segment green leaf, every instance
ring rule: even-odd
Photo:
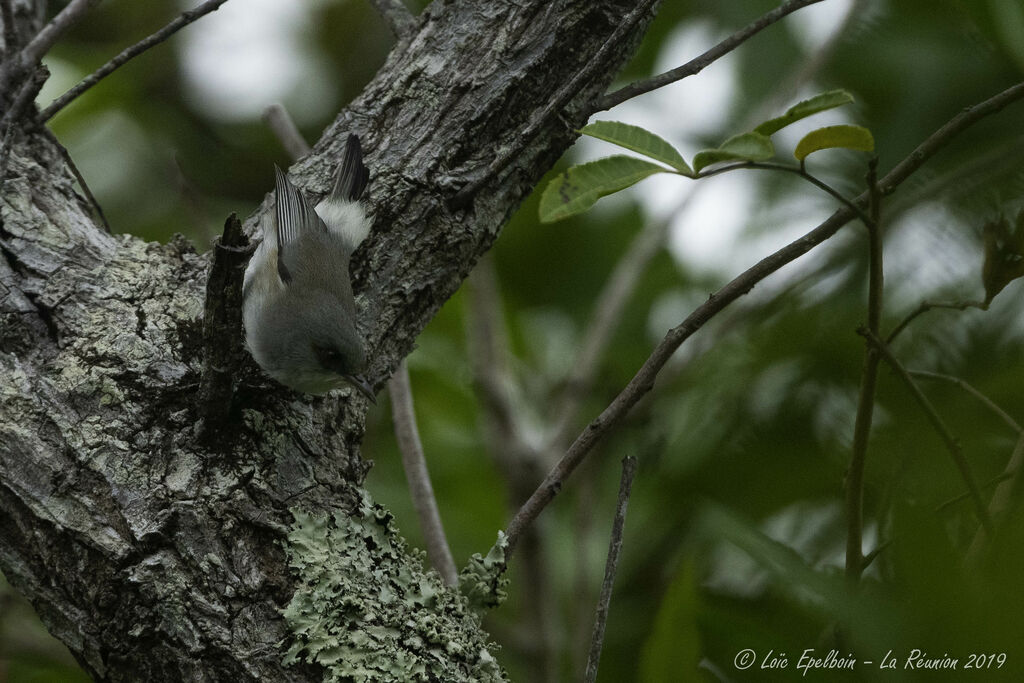
[[[984,255],[982,278],[986,294],[985,299],[986,305],[1011,282],[1024,276],[1024,210],[1017,215],[1014,227],[1004,216],[983,225]]]
[[[869,130],[860,126],[843,124],[825,127],[810,132],[798,143],[794,151],[794,156],[797,160],[802,162],[809,154],[819,150],[833,148],[844,148],[862,151],[874,151],[874,145],[873,136]]]
[[[543,192],[540,202],[540,218],[542,222],[553,222],[586,211],[601,197],[620,191],[653,174],[672,172],[663,166],[630,156],[618,155],[572,167],[555,178]]]
[[[853,102],[855,98],[845,90],[832,90],[820,94],[796,104],[789,108],[783,115],[766,121],[757,126],[754,131],[763,135],[770,136],[788,125],[817,113]]]
[[[641,127],[614,121],[597,121],[586,126],[580,132],[586,135],[612,143],[629,150],[639,153],[668,165],[685,175],[692,176],[693,172],[682,156],[672,145],[662,138]]]
[[[749,132],[731,137],[716,149],[710,149],[699,151],[694,158],[693,165],[694,170],[699,173],[702,169],[712,164],[728,161],[755,161],[768,159],[774,156],[774,147],[770,139],[766,136],[756,132]]]

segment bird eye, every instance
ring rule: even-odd
[[[313,345],[314,353],[321,365],[328,367],[336,366],[341,362],[342,356],[339,350],[335,348],[327,346],[321,346]]]

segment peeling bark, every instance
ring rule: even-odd
[[[179,238],[165,246],[105,233],[91,216],[57,150],[42,134],[19,134],[12,151],[0,209],[0,570],[31,600],[44,622],[98,681],[319,681],[326,673],[317,663],[282,664],[292,638],[281,612],[303,586],[296,575],[295,545],[286,549],[294,510],[359,519],[369,509],[359,488],[368,466],[358,457],[366,403],[346,391],[320,398],[295,394],[268,380],[248,358],[217,449],[198,439],[204,289],[210,260]],[[507,146],[562,85],[583,68],[636,4],[631,0],[530,0],[491,2],[436,0],[418,20],[416,32],[398,45],[374,80],[294,170],[293,178],[314,200],[327,191],[348,131],[361,135],[371,173],[372,234],[354,255],[353,275],[362,332],[371,351],[368,377],[380,387],[441,304],[454,292],[518,204],[573,140],[588,102],[601,93],[639,40],[649,16],[582,90],[463,211],[448,208],[449,197]],[[403,641],[401,657],[428,665],[423,680],[469,678],[487,634],[448,601],[414,601],[411,609],[434,620],[458,647],[438,649],[426,639]],[[369,548],[376,567],[416,573],[421,559],[391,548]],[[245,224],[251,234],[270,207],[270,197]],[[386,612],[380,594],[353,596]],[[402,680],[383,669],[374,680]],[[390,646],[370,641],[366,653]],[[369,571],[357,563],[353,552],[351,572]]]

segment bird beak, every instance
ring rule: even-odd
[[[364,377],[360,375],[343,375],[344,379],[362,393],[373,405],[377,404],[374,393],[372,388]]]

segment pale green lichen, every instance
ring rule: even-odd
[[[459,575],[459,589],[467,598],[472,606],[479,609],[490,609],[498,606],[506,599],[508,582],[506,571],[506,556],[507,540],[503,532],[499,531],[497,540],[485,557],[476,552]]]
[[[287,554],[290,566],[298,575],[297,589],[284,613],[293,636],[284,662],[289,665],[300,660],[324,666],[324,681],[384,682],[437,681],[503,681],[505,675],[488,650],[478,618],[462,595],[443,586],[437,573],[422,570],[422,554],[410,553],[392,525],[392,516],[364,493],[360,508],[350,513],[335,511],[331,516],[292,509],[294,521],[288,536]]]

